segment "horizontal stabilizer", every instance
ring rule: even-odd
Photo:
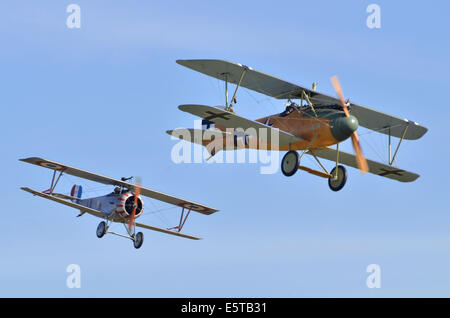
[[[67,195],[58,193],[53,193],[52,195],[59,198],[74,201],[72,202],[76,202],[81,199],[80,198]]]

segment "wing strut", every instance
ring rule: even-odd
[[[184,215],[185,209],[183,206],[180,218],[179,225],[171,228],[168,228],[168,230],[177,230],[177,232],[181,232],[182,229],[190,214],[191,210],[189,208],[185,217]]]
[[[248,68],[247,66],[243,66],[243,69],[241,74],[240,79],[237,85],[232,98],[229,105],[228,104],[228,84],[227,86],[228,80],[228,76],[226,73],[226,94],[227,104],[225,110],[234,113],[236,112],[233,110],[233,106],[236,102],[236,95],[238,90],[241,85],[241,84],[246,72],[247,72]]]
[[[405,127],[396,149],[392,158],[391,160],[391,130],[389,126],[389,147],[388,151],[389,155],[389,162],[388,160],[390,167],[394,163],[395,159],[401,144],[405,136],[409,126],[409,121],[408,123]]]
[[[303,89],[301,99],[301,104],[299,105],[304,106],[302,105],[303,103],[303,99],[305,99],[313,111],[315,115],[315,117],[319,117],[318,116],[315,110],[313,103],[311,102],[309,97],[308,94],[307,95]]]
[[[54,170],[50,187],[48,190],[43,191],[43,193],[47,193],[51,195],[52,195],[55,188],[58,183],[60,178],[63,174],[63,171],[61,170],[57,178],[56,177],[56,182],[55,179],[57,170]]]
[[[226,76],[225,77],[225,103],[226,101],[225,105],[227,110],[228,106],[228,73],[223,73],[222,75]]]

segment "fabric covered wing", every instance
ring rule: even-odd
[[[152,226],[136,222],[135,225],[135,226],[163,233],[176,236],[190,239],[195,240],[201,240],[201,238],[185,234],[178,232],[168,230]]]
[[[55,196],[47,194],[34,190],[29,188],[23,187],[21,189],[34,195],[36,195],[56,202],[76,209],[82,212],[86,212],[100,218],[106,218],[106,215],[96,210],[74,203]],[[200,238],[185,234],[164,229],[144,224],[139,223],[135,223],[136,226],[155,231],[161,232],[167,234],[185,238],[196,240],[200,240]]]
[[[80,169],[71,167],[60,163],[36,157],[30,157],[32,158],[20,159],[21,161],[33,164],[57,171],[61,171],[67,174],[108,185],[119,186],[129,189],[131,191],[135,191],[135,185],[127,182],[107,177]],[[196,212],[208,215],[218,211],[216,209],[180,198],[142,187],[141,190],[141,195],[143,195],[160,201],[186,208]]]
[[[190,142],[200,145],[203,145],[204,137],[204,130],[196,129],[186,129],[180,128],[182,129],[169,130],[165,132],[175,138],[176,138]],[[227,133],[216,129],[213,131],[214,135],[218,135],[222,136],[222,139],[230,135]]]
[[[369,172],[380,176],[400,181],[401,182],[411,182],[416,180],[420,175],[400,169],[394,167],[370,160],[367,161],[369,168]],[[307,154],[312,154],[312,153],[318,157],[332,161],[336,161],[337,151],[333,149],[329,148],[320,149],[307,152]],[[352,154],[341,151],[339,151],[339,163],[359,169],[356,161],[356,157]]]
[[[246,70],[241,86],[266,95],[279,99],[300,99],[303,91],[310,96],[310,99],[313,104],[340,104],[339,100],[335,97],[294,84],[288,82],[273,76],[255,70],[241,64],[220,60],[214,60],[203,59],[199,60],[177,60],[177,63],[181,65],[215,78],[222,80],[228,80],[229,83],[238,84],[243,71]],[[409,125],[404,138],[412,140],[418,139],[426,133],[428,129],[411,120],[403,119],[356,104],[351,104],[351,113],[358,118],[360,126],[385,134],[389,134],[389,126],[391,136],[401,138],[403,135],[404,128]]]
[[[427,132],[427,128],[424,127],[415,122],[406,119],[402,119],[367,107],[355,104],[351,104],[351,114],[357,117],[360,126],[388,135],[389,134],[394,137],[400,138],[402,137],[406,127],[408,127],[404,136],[404,139],[411,140],[415,140],[420,138]]]
[[[245,74],[241,83],[241,86],[257,92],[263,94],[279,99],[297,99],[301,97],[303,91],[309,94],[312,98],[316,97],[325,102],[335,102],[335,98],[329,99],[329,96],[288,82],[275,77],[253,69],[244,65],[232,62],[222,60],[204,59],[198,59],[196,60],[177,60],[176,62],[181,65],[209,76],[222,80],[227,80],[229,83],[238,84],[243,71],[246,70]]]
[[[184,111],[229,128],[239,129],[243,129],[245,133],[264,140],[276,146],[277,141],[272,139],[272,133],[279,136],[279,145],[281,146],[300,141],[303,139],[288,133],[271,127],[255,121],[250,120],[216,107],[200,105],[190,105],[180,105],[178,109]],[[264,129],[265,133],[264,135],[258,136],[260,129]],[[251,128],[253,128],[253,133]]]
[[[100,218],[105,218],[106,216],[105,214],[97,210],[75,203],[66,200],[56,196],[43,193],[26,187],[22,187],[21,189],[34,195],[36,195],[49,200],[71,207],[81,211],[82,212],[86,212]]]
[[[181,207],[190,210],[203,214],[208,215],[213,214],[219,210],[204,205],[183,199],[178,197],[172,196],[159,192],[145,188],[141,188],[141,195],[143,195],[154,199]]]
[[[76,168],[63,164],[49,160],[37,157],[32,157],[24,159],[18,159],[21,161],[39,166],[53,170],[65,172],[63,173],[71,175],[81,178],[100,183],[108,185],[127,187],[132,184],[118,180],[80,169]]]

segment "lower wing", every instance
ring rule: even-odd
[[[369,168],[369,172],[380,176],[396,180],[402,182],[411,182],[416,180],[420,176],[417,174],[400,169],[381,163],[370,160],[367,161]],[[333,161],[336,161],[337,155],[337,151],[333,149],[329,148],[324,148],[306,152],[307,154],[314,155],[321,158]],[[355,155],[341,151],[339,151],[339,163],[341,163],[355,168],[359,168],[358,167]]]
[[[78,210],[80,210],[80,212],[86,212],[100,218],[105,218],[106,216],[105,214],[97,210],[72,202],[68,201],[57,196],[44,193],[25,187],[22,187],[21,189],[34,195],[40,196],[40,197],[54,201],[61,204],[69,206]]]
[[[97,210],[75,203],[66,200],[56,196],[43,193],[26,187],[22,187],[21,189],[34,195],[40,196],[40,197],[54,201],[61,204],[66,205],[81,211],[82,212],[86,212],[100,218],[106,218],[105,214]],[[200,238],[164,229],[160,228],[139,223],[135,223],[136,226],[163,233],[177,236],[195,240],[199,240]]]
[[[304,140],[289,133],[255,121],[247,119],[222,109],[216,107],[200,105],[180,105],[179,109],[220,125],[238,130],[242,129],[244,134],[259,138],[261,140],[276,146],[281,146],[295,143]],[[273,146],[271,149],[275,149]]]

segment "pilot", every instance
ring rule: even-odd
[[[279,115],[282,117],[284,117],[288,115],[298,107],[298,105],[294,103],[291,103],[287,105],[285,111]]]

